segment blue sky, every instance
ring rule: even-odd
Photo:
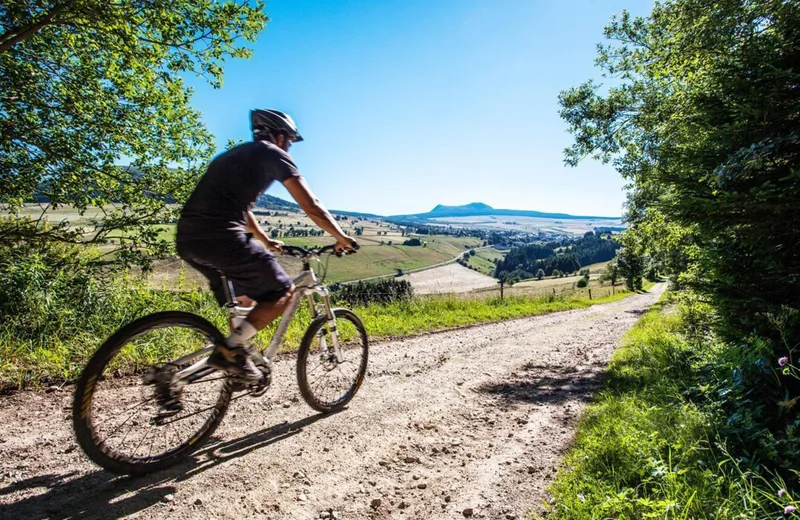
[[[610,216],[621,215],[625,184],[613,168],[588,161],[575,168],[564,167],[562,150],[572,142],[558,113],[558,92],[600,74],[593,64],[596,44],[602,41],[602,30],[612,15],[626,9],[637,15],[648,14],[653,1],[631,0],[583,1],[452,0],[354,1],[271,0],[266,7],[271,20],[253,47],[254,58],[227,62],[223,87],[217,91],[195,80],[192,104],[201,111],[221,150],[227,139],[249,139],[248,112],[254,107],[283,109],[295,118],[306,141],[293,146],[290,153],[320,199],[328,208],[389,214],[425,212],[439,203],[453,205],[480,201],[496,207]],[[273,186],[268,193],[289,199],[282,186]]]

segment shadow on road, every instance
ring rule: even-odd
[[[545,366],[533,364],[527,364],[512,374],[507,380],[484,385],[478,388],[478,392],[493,395],[504,400],[536,404],[556,404],[566,401],[588,401],[599,386],[603,377],[603,364],[598,362],[579,370],[571,366]]]
[[[305,427],[333,415],[319,413],[291,423],[284,422],[236,439],[213,442],[201,449],[185,462],[167,470],[142,477],[120,477],[104,471],[97,471],[76,477],[77,473],[40,475],[19,481],[0,489],[0,498],[15,492],[26,491],[39,493],[5,505],[0,510],[2,519],[61,518],[117,518],[134,514],[162,501],[163,497],[175,491],[174,483],[186,480],[216,466],[297,434]]]

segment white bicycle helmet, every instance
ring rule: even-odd
[[[284,132],[292,142],[299,142],[303,140],[293,119],[287,113],[272,109],[255,109],[250,112],[251,120],[251,129],[255,138],[264,138],[275,132]]]

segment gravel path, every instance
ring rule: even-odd
[[[572,437],[575,420],[598,385],[604,365],[623,334],[665,289],[659,284],[648,293],[591,308],[450,331],[373,345],[369,376],[348,410],[329,416],[317,415],[299,399],[291,358],[277,363],[275,384],[264,397],[237,399],[211,442],[190,461],[165,472],[141,478],[115,477],[92,466],[77,448],[69,426],[70,390],[48,393],[27,392],[0,398],[0,518],[274,518],[278,519],[361,518],[455,519],[463,517],[521,519],[548,499],[544,490]]]

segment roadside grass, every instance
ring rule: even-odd
[[[371,337],[377,339],[444,330],[453,328],[538,315],[547,313],[588,307],[597,304],[620,300],[632,294],[620,292],[616,295],[590,301],[586,298],[576,297],[540,297],[536,298],[516,297],[481,299],[464,298],[454,295],[435,295],[387,304],[355,308],[356,312],[361,316]]]
[[[659,307],[646,313],[624,337],[622,347],[615,353],[607,370],[604,389],[587,409],[579,423],[575,442],[565,458],[550,489],[553,500],[548,518],[577,520],[607,518],[641,519],[654,518],[696,519],[783,518],[784,507],[793,503],[788,495],[779,500],[777,491],[786,486],[778,477],[761,476],[747,469],[741,461],[728,455],[716,429],[721,417],[713,400],[696,397],[704,392],[710,365],[721,347],[713,342],[703,344],[689,343],[681,335],[681,319],[678,313]]]
[[[205,317],[226,334],[226,314],[216,303],[208,291],[180,290],[180,281],[170,290],[153,290],[137,279],[129,277],[112,282],[113,288],[106,288],[103,301],[95,302],[93,313],[78,324],[67,309],[54,309],[48,320],[35,324],[35,333],[22,338],[15,332],[21,324],[0,323],[0,391],[67,381],[77,378],[89,357],[115,330],[137,318],[156,311],[175,310],[190,312]],[[537,315],[546,313],[587,307],[624,298],[632,293],[619,292],[612,296],[592,300],[569,295],[529,297],[521,296],[498,298],[464,298],[454,295],[441,295],[415,298],[383,305],[372,305],[353,308],[363,320],[371,341]],[[178,339],[163,333],[158,341],[163,343],[144,352],[129,352],[130,359],[121,365],[135,368],[157,360],[149,355],[168,356],[179,352]],[[296,351],[309,321],[308,309],[302,304],[285,337],[283,351]],[[276,327],[276,323],[258,334],[255,343],[266,347]]]

